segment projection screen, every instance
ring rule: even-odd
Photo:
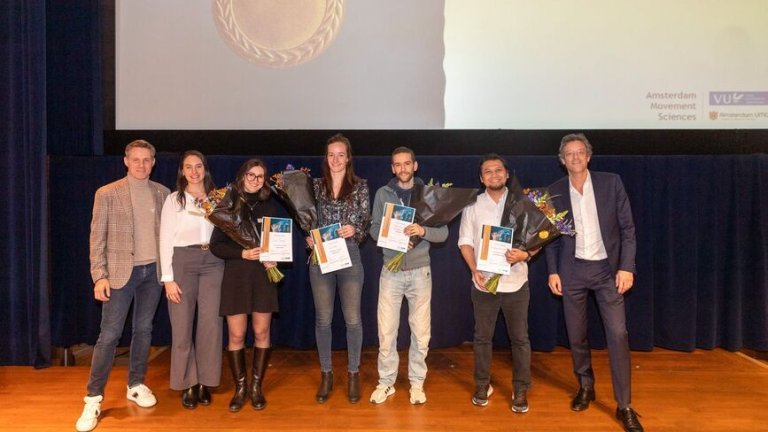
[[[115,125],[117,129],[197,130],[258,129],[768,129],[768,6],[764,0],[711,1],[707,0],[644,1],[614,0],[348,0],[116,0]]]

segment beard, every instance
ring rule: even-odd
[[[503,183],[499,185],[486,186],[486,189],[489,190],[494,191],[494,192],[503,190],[506,186],[507,185]]]
[[[412,180],[414,176],[413,172],[409,173],[398,173],[397,176],[398,180],[402,183],[408,183]]]

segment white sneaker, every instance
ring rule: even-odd
[[[414,405],[418,405],[423,404],[427,401],[426,395],[422,387],[418,386],[412,386],[410,389],[410,403]]]
[[[104,398],[100,395],[96,396],[88,396],[84,397],[84,401],[85,405],[82,413],[76,423],[76,430],[79,432],[87,432],[92,430],[96,427],[100,413],[100,404]]]
[[[134,402],[139,406],[145,408],[151,407],[157,404],[157,400],[153,393],[145,384],[140,384],[133,387],[127,387],[127,391],[126,395],[127,399]]]
[[[373,392],[370,398],[370,402],[377,404],[383,403],[387,398],[395,393],[395,388],[391,385],[385,385],[379,384]]]

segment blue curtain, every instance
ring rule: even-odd
[[[45,2],[41,0],[5,0],[0,7],[0,86],[0,138],[3,144],[0,173],[5,192],[3,210],[0,214],[0,228],[4,234],[0,255],[3,269],[0,273],[0,330],[3,341],[0,345],[0,364],[24,364],[42,367],[49,365],[51,344],[48,297],[47,196],[45,185],[46,121]]]
[[[655,346],[688,351],[699,348],[768,350],[768,155],[730,156],[594,156],[591,169],[621,173],[632,204],[638,236],[637,280],[626,299],[631,349],[650,350]],[[88,232],[94,191],[103,184],[125,175],[120,157],[86,158],[50,157],[51,186],[51,264],[54,283],[52,322],[54,345],[61,346],[96,341],[101,306],[93,300],[88,269]],[[469,274],[456,246],[458,219],[450,225],[449,240],[433,249],[433,303],[432,347],[452,346],[471,340],[473,323]],[[297,234],[294,244],[295,264],[283,270],[287,277],[280,290],[280,313],[273,325],[274,344],[307,350],[314,346],[314,312],[302,239]],[[533,349],[548,351],[559,345],[567,346],[560,299],[551,295],[546,285],[547,271],[544,259],[534,259],[530,270],[531,300],[529,326]],[[418,158],[421,178],[452,182],[457,186],[478,187],[478,157],[427,156]],[[365,345],[377,346],[376,311],[381,254],[370,240],[361,248],[365,273],[362,306]],[[546,186],[564,174],[554,156],[515,156],[506,158],[525,186]],[[356,156],[356,172],[368,179],[372,194],[390,179],[389,157]],[[246,156],[215,156],[208,158],[217,184],[227,183]],[[271,172],[288,164],[310,167],[317,176],[321,160],[317,157],[294,157],[277,156],[265,158]],[[173,185],[177,161],[176,156],[160,155],[152,178],[169,186]],[[169,344],[170,338],[166,304],[162,303],[155,321],[154,344]],[[594,346],[605,347],[604,335],[594,305],[591,312],[590,338]],[[334,321],[334,347],[344,348],[343,320],[339,314]],[[402,319],[399,347],[408,346],[407,321]],[[502,345],[508,343],[500,322],[495,343]]]

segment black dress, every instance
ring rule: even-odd
[[[224,316],[259,312],[263,313],[278,312],[278,297],[276,284],[269,282],[263,263],[259,261],[243,260],[241,253],[244,248],[231,239],[219,228],[215,228],[211,236],[210,247],[212,253],[216,256],[225,260],[225,267],[221,290],[220,315]],[[274,215],[275,207],[271,197],[265,201],[259,201],[255,194],[244,193],[248,208],[256,229],[261,230],[261,217]]]

